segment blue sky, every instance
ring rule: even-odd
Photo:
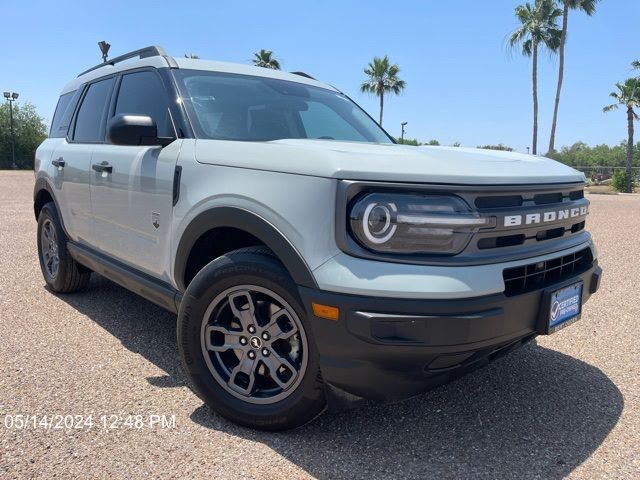
[[[66,81],[100,60],[96,43],[103,39],[112,44],[112,56],[152,44],[162,45],[171,55],[194,53],[204,58],[249,64],[253,52],[263,48],[273,50],[285,70],[302,70],[341,89],[377,118],[377,99],[359,92],[363,69],[374,55],[387,55],[401,67],[401,76],[408,84],[403,95],[386,100],[384,126],[392,135],[399,135],[400,123],[407,120],[407,136],[425,141],[434,138],[447,145],[457,141],[466,146],[502,142],[523,152],[530,143],[532,119],[530,62],[515,51],[510,53],[506,45],[508,33],[518,25],[513,12],[519,1],[506,0],[412,1],[242,1],[193,1],[171,2],[85,0],[81,2],[45,1],[4,2],[2,28],[0,35],[0,89],[20,91],[20,99],[34,103],[43,117],[50,121],[60,90]],[[594,18],[574,11],[570,16],[564,84],[556,146],[569,145],[580,139],[590,144],[617,143],[627,135],[624,112],[601,113],[615,84],[629,75],[631,60],[640,59],[638,36],[640,0],[602,0]],[[557,72],[557,59],[542,55],[539,73],[540,114],[539,151],[546,151]]]

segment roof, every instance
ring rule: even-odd
[[[290,73],[272,69],[234,63],[184,58],[176,58],[166,55],[161,47],[146,47],[146,48],[131,52],[98,65],[82,73],[76,78],[67,83],[63,89],[62,94],[75,90],[82,85],[88,82],[108,75],[142,67],[191,69],[198,70],[229,73],[264,77],[285,80],[337,91],[334,87],[316,80],[308,76],[298,73]],[[152,55],[148,52],[158,52]]]

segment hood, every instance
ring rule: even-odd
[[[198,139],[195,147],[196,158],[199,162],[213,164],[349,180],[470,185],[566,183],[582,182],[586,179],[583,174],[563,164],[547,158],[510,152],[452,147],[415,146],[334,141],[328,140],[290,139],[262,142],[245,142]]]

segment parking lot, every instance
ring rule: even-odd
[[[594,235],[605,274],[599,294],[588,303],[581,321],[552,336],[543,338],[455,382],[397,405],[365,404],[356,410],[326,415],[298,430],[277,434],[258,432],[239,427],[210,412],[190,389],[179,362],[175,338],[175,316],[95,274],[86,292],[58,297],[45,289],[38,263],[32,201],[33,176],[32,172],[0,172],[0,269],[2,281],[0,301],[0,478],[205,478],[328,479],[349,478],[640,478],[640,280],[640,196],[590,195],[591,213],[586,225]],[[58,429],[39,421],[46,415],[75,415],[86,423]],[[39,422],[18,428],[16,415],[33,415]],[[130,415],[139,416],[139,423],[126,422]]]

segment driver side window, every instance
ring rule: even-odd
[[[163,137],[174,136],[173,127],[170,118],[168,97],[161,80],[155,72],[149,71],[142,71],[124,75],[121,82],[115,109],[115,114],[128,114],[147,115],[153,118],[157,125],[158,136]]]

